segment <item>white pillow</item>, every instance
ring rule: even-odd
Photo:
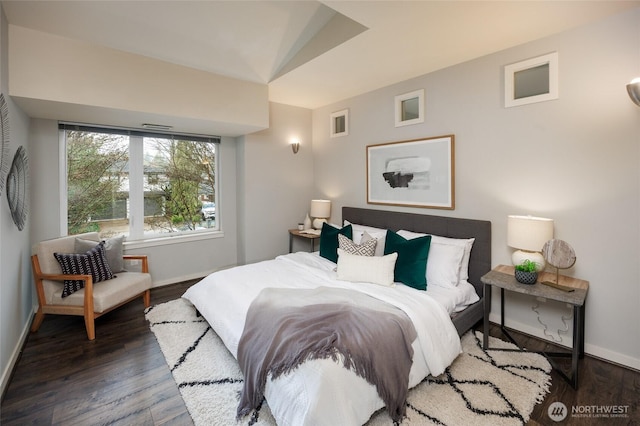
[[[464,248],[459,246],[435,243],[432,239],[427,260],[426,277],[428,286],[434,285],[443,287],[454,288],[458,285],[460,265],[464,254]]]
[[[469,264],[470,254],[475,238],[463,239],[458,239],[433,235],[432,236],[432,242],[436,241],[437,243],[441,244],[445,244],[458,246],[463,247],[464,251],[464,255],[460,266],[459,277],[459,282],[468,280],[469,276]]]
[[[383,256],[384,252],[386,236],[386,229],[379,228],[368,226],[350,223],[348,220],[344,220],[343,226],[352,225],[353,235],[353,241],[357,244],[361,244],[365,233],[374,238],[378,241],[376,247],[375,256]]]
[[[368,241],[372,240],[376,241],[374,256],[383,256],[384,252],[386,237],[386,231],[383,233],[374,233],[374,235],[370,235],[368,231],[364,231],[361,240],[361,245]]]
[[[417,233],[405,230],[401,230],[397,233],[407,239],[411,239],[421,237],[427,235],[432,235],[431,245],[432,247],[436,244],[445,245],[451,245],[463,247],[464,253],[462,260],[459,267],[458,276],[459,276],[458,283],[468,280],[469,276],[468,274],[470,254],[475,238],[463,239],[459,239],[439,236],[437,235],[421,233]]]
[[[339,248],[338,249],[337,278],[340,280],[356,282],[363,282],[376,284],[391,287],[395,287],[394,278],[394,271],[397,255],[395,252],[385,256],[360,256],[351,254]]]
[[[343,220],[343,226],[351,225],[353,230],[353,238],[354,242],[359,243],[364,233],[367,232],[371,235],[384,234],[386,235],[386,229],[379,228],[368,226],[356,224],[352,223],[347,220]]]

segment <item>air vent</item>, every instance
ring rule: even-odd
[[[158,124],[144,123],[142,125],[143,128],[148,129],[164,131],[172,130],[173,126]]]

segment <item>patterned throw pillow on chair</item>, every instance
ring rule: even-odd
[[[375,238],[364,240],[361,244],[357,244],[347,237],[343,235],[339,234],[338,237],[339,248],[350,254],[362,256],[374,256],[377,242]]]
[[[60,265],[62,270],[63,274],[74,274],[91,275],[94,283],[108,280],[115,277],[110,268],[105,255],[105,243],[103,240],[93,248],[85,253],[81,254],[72,254],[54,253],[54,256]],[[66,297],[84,287],[84,280],[64,280],[64,288],[61,297]]]

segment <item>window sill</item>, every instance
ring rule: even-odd
[[[172,236],[166,236],[150,238],[141,240],[125,241],[123,244],[125,251],[128,249],[137,249],[175,244],[179,244],[205,240],[215,239],[224,237],[224,232],[219,230],[217,231],[210,231],[187,234],[180,234]]]

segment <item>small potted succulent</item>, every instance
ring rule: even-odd
[[[521,264],[515,266],[515,277],[518,282],[525,284],[535,284],[537,280],[538,274],[536,269],[538,265],[534,262],[526,258]]]

